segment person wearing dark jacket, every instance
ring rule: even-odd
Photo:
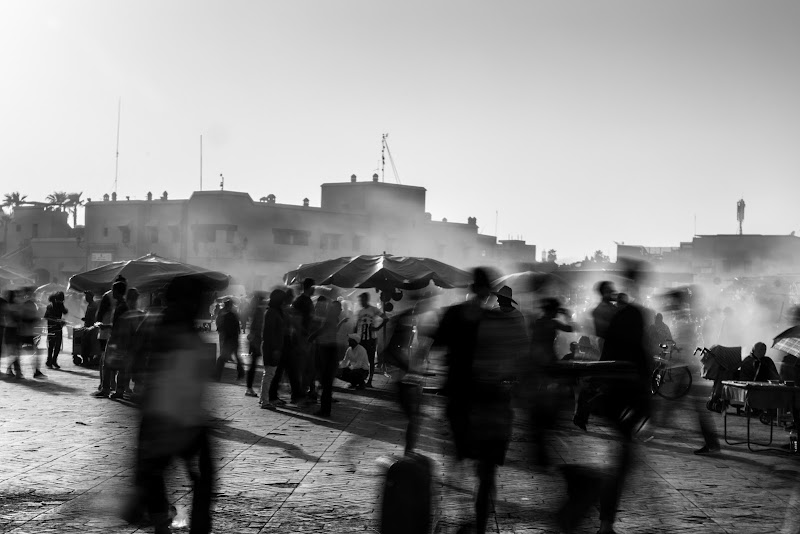
[[[219,337],[220,354],[216,364],[216,372],[215,377],[217,381],[221,380],[225,364],[229,359],[235,361],[237,366],[237,380],[245,376],[244,368],[238,355],[240,326],[240,321],[238,316],[233,309],[233,304],[231,300],[226,300],[222,311],[217,317],[216,322],[216,326]]]
[[[644,311],[635,301],[635,272],[631,281],[633,294],[630,299],[620,299],[621,305],[610,321],[602,350],[601,361],[628,362],[631,371],[621,371],[618,376],[604,381],[604,392],[600,398],[600,408],[603,415],[610,421],[621,437],[619,454],[610,474],[601,475],[597,473],[590,474],[588,469],[574,469],[571,465],[563,470],[567,478],[569,500],[557,515],[562,529],[571,532],[593,502],[600,499],[600,534],[614,533],[613,526],[621,493],[632,462],[632,440],[634,435],[644,424],[649,416],[649,375],[652,368],[651,358],[648,354]]]
[[[92,363],[97,355],[96,348],[98,344],[97,338],[98,332],[94,327],[97,317],[98,305],[94,298],[94,294],[90,291],[86,291],[84,294],[87,305],[84,315],[82,319],[84,328],[81,340],[81,356],[85,366]]]
[[[62,346],[63,336],[63,328],[65,324],[63,317],[69,312],[64,305],[65,296],[63,292],[57,292],[49,297],[50,304],[47,306],[44,317],[47,321],[48,337],[47,336],[48,348],[46,366],[51,369],[60,369],[57,360],[59,354]]]
[[[254,295],[250,309],[250,329],[247,337],[249,344],[250,365],[247,371],[246,380],[246,390],[245,395],[251,397],[257,397],[258,395],[253,389],[257,361],[262,355],[262,332],[264,324],[264,319],[266,311],[265,293],[259,291]]]
[[[264,369],[261,385],[260,402],[262,409],[273,409],[284,402],[277,397],[277,385],[273,391],[272,384],[276,376],[276,370],[283,357],[286,330],[283,306],[286,295],[284,291],[277,289],[271,292],[267,309],[264,315],[263,326],[261,330],[262,340],[261,351],[263,359]]]

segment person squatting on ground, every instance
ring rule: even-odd
[[[245,376],[245,372],[241,359],[238,354],[239,344],[239,335],[241,331],[240,319],[234,310],[232,300],[226,298],[222,311],[216,318],[216,327],[219,337],[220,354],[216,362],[216,370],[215,379],[220,382],[226,361],[232,360],[236,362],[237,372],[237,381]]]
[[[165,472],[173,459],[179,458],[184,461],[191,478],[193,490],[190,534],[208,534],[211,530],[211,513],[214,468],[208,431],[209,419],[206,404],[206,385],[209,369],[203,357],[204,345],[194,327],[194,321],[201,309],[204,296],[202,282],[192,276],[178,277],[171,282],[166,294],[167,305],[160,323],[156,329],[152,352],[147,360],[147,377],[141,405],[142,413],[138,442],[135,476],[136,491],[130,508],[124,516],[131,522],[141,518],[141,507],[145,506],[157,534],[169,534],[171,520],[165,482]]]
[[[46,309],[44,316],[47,321],[47,328],[48,332],[47,341],[47,347],[48,351],[47,355],[46,366],[51,369],[60,369],[57,360],[62,347],[63,337],[63,328],[66,323],[63,318],[68,312],[64,304],[65,297],[63,292],[57,292],[49,297],[49,303]]]
[[[348,341],[349,345],[344,358],[339,365],[339,369],[337,373],[337,378],[349,383],[349,389],[364,389],[366,386],[365,381],[369,378],[370,368],[375,365],[370,363],[367,352],[363,345],[358,334],[351,334]]]

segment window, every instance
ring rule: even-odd
[[[228,244],[234,243],[235,230],[229,229],[226,232],[226,243],[230,243]]]
[[[103,230],[103,237],[108,237],[109,233],[109,231],[108,227],[104,227]]]
[[[200,242],[211,243],[216,242],[216,226],[212,225],[196,225],[194,228],[194,234],[196,242]]]
[[[130,227],[126,226],[121,226],[119,227],[121,234],[121,240],[123,244],[129,244],[131,239],[131,232]]]
[[[334,234],[326,233],[321,235],[320,244],[320,248],[324,250],[337,250],[340,248],[340,244],[341,234]]]
[[[158,228],[156,227],[147,227],[147,233],[149,242],[153,244],[158,243],[159,239],[158,232]]]
[[[309,242],[310,232],[306,231],[282,229],[273,229],[274,243],[277,244],[287,245],[308,246]]]
[[[34,223],[32,226],[32,236],[33,238],[37,238],[38,236],[38,224]]]
[[[180,227],[178,226],[171,226],[169,227],[171,238],[171,242],[174,243],[179,243],[180,241]]]

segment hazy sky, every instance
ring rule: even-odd
[[[613,253],[615,242],[668,246],[693,237],[695,214],[698,233],[735,233],[735,203],[742,195],[747,202],[746,232],[787,234],[800,226],[800,1],[785,1],[484,1],[165,1],[107,2],[4,0],[0,6],[0,193],[18,190],[36,200],[55,190],[80,190],[93,199],[113,190],[118,98],[122,99],[118,194],[138,198],[168,190],[173,199],[199,188],[199,136],[204,135],[204,188],[219,188],[219,172],[226,176],[226,189],[249,192],[255,199],[273,192],[281,203],[319,202],[321,182],[348,180],[351,173],[368,180],[379,164],[381,134],[386,132],[403,184],[426,186],[432,217],[464,222],[474,215],[483,233],[495,234],[495,213],[499,211],[498,236],[519,235],[543,249],[556,248],[561,259],[578,259],[598,248]]]

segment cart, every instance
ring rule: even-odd
[[[722,413],[727,407],[727,403],[722,397],[723,381],[736,379],[742,361],[741,356],[741,347],[726,347],[714,344],[710,349],[698,347],[693,354],[699,354],[702,367],[701,377],[714,382],[710,398],[705,406],[711,411]]]

